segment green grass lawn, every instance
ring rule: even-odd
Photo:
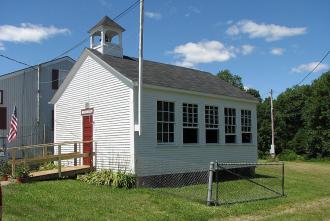
[[[135,189],[129,190],[89,185],[75,180],[67,180],[40,182],[25,184],[16,184],[3,187],[4,195],[4,220],[323,220],[330,219],[330,163],[306,162],[287,162],[285,176],[285,191],[288,197],[216,207],[208,207],[200,202],[182,197],[160,189]],[[188,187],[183,191],[189,191]]]

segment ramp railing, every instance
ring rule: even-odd
[[[68,142],[56,143],[40,144],[25,146],[8,148],[7,152],[9,156],[7,163],[11,165],[12,171],[11,171],[13,178],[15,175],[16,165],[30,165],[38,163],[57,162],[58,172],[59,177],[61,177],[62,167],[62,162],[65,160],[73,160],[73,165],[76,166],[79,164],[82,164],[83,160],[77,160],[83,158],[87,158],[89,161],[89,165],[92,170],[96,160],[96,150],[97,146],[95,141],[70,141]],[[83,148],[84,144],[87,145],[92,145],[92,151],[88,152],[84,152]]]

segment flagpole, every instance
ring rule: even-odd
[[[139,136],[141,136],[142,132],[141,122],[141,117],[142,107],[141,109],[142,103],[142,98],[143,70],[143,32],[144,14],[144,0],[140,0],[140,20],[139,39],[139,76],[138,95],[138,118]]]

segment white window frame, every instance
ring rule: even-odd
[[[237,127],[237,123],[236,119],[237,117],[236,108],[229,107],[225,107],[224,109],[225,129],[225,143],[227,144],[233,144],[237,143],[237,133],[236,135]],[[235,142],[232,142],[228,143],[226,140],[227,135],[234,135],[235,137]],[[228,111],[227,116],[226,113],[226,108]]]
[[[157,100],[156,107],[156,113],[157,111],[156,120],[156,138],[157,144],[174,144],[175,140],[175,102],[162,100]],[[161,102],[162,104],[162,108],[160,111],[158,108],[158,102]],[[167,124],[167,131],[164,131],[164,124]],[[167,141],[164,140],[164,136],[165,132],[167,135]],[[174,135],[173,136],[173,141],[170,141],[170,134]],[[166,111],[164,107],[166,102],[168,106],[168,108]],[[158,137],[159,133],[162,137],[161,141],[159,141]],[[170,104],[173,104],[173,111],[170,110]],[[161,132],[158,131],[159,124],[161,124]],[[168,114],[167,120],[165,120],[165,114]],[[159,119],[159,114],[163,115],[162,116],[162,119]],[[173,120],[171,120],[171,114],[173,114]],[[171,124],[172,126],[173,131],[169,128],[171,128]]]
[[[185,144],[198,144],[199,142],[199,128],[198,119],[199,115],[198,110],[198,104],[188,103],[184,103],[186,102],[182,103],[182,143]],[[184,143],[184,136],[183,138],[184,133],[183,132],[185,128],[192,129],[197,129],[197,142],[195,143]],[[189,108],[192,108],[192,113],[189,113]],[[191,116],[192,121],[189,121],[189,117]],[[186,111],[184,111],[184,109],[186,106]],[[185,118],[185,113],[186,115],[186,121]],[[195,110],[196,108],[196,112]]]
[[[244,144],[251,144],[253,140],[252,127],[252,111],[247,109],[242,109],[241,112],[241,142]],[[251,136],[250,142],[243,142],[243,134],[250,134],[250,138]]]
[[[212,105],[205,105],[204,108],[205,127],[205,143],[208,144],[215,144],[219,143],[219,110],[218,106]],[[207,139],[206,135],[208,130],[216,130],[217,132],[217,141],[218,142],[214,143],[207,142],[206,137]]]

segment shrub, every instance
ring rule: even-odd
[[[136,181],[134,175],[129,173],[123,172],[122,171],[114,172],[111,170],[99,170],[101,171],[96,171],[89,173],[85,175],[81,175],[77,177],[78,180],[91,184],[97,185],[101,185],[112,186],[116,188],[127,188],[127,189],[135,187],[135,183]]]
[[[2,176],[9,175],[11,171],[11,166],[7,163],[3,161],[3,162],[0,163],[0,176]]]
[[[287,149],[286,149],[282,151],[283,152],[278,155],[279,160],[284,161],[293,161],[297,160],[298,156],[294,151]]]
[[[30,169],[28,166],[20,165],[18,165],[15,170],[15,178],[27,178],[29,177]]]

